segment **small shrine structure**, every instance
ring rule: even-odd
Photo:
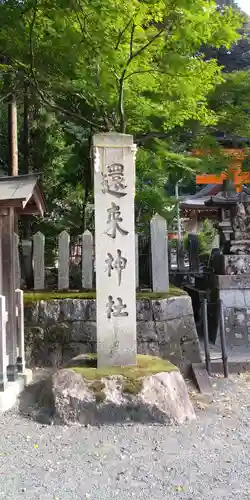
[[[214,342],[219,342],[218,328],[218,312],[214,307],[220,298],[223,304],[225,330],[228,347],[234,347],[239,346],[250,347],[250,234],[250,190],[248,186],[250,182],[250,174],[242,172],[242,163],[247,155],[241,144],[235,144],[223,144],[225,153],[232,158],[231,164],[228,170],[219,176],[207,174],[196,177],[196,185],[207,185],[194,195],[182,199],[180,205],[181,216],[190,220],[198,233],[202,225],[203,220],[208,219],[212,220],[219,229],[219,238],[217,250],[213,251],[209,262],[208,277],[195,280],[196,291],[202,288],[208,301],[210,339]],[[201,156],[202,152],[196,152],[197,156]],[[199,305],[195,302],[197,309]]]
[[[219,220],[218,224],[220,232],[220,252],[211,263],[216,273],[214,284],[217,290],[218,298],[222,300],[224,311],[224,318],[226,337],[229,348],[230,347],[240,346],[245,347],[250,347],[250,238],[250,193],[243,192],[238,193],[224,189],[216,195],[211,197],[204,205],[218,209]]]
[[[23,388],[26,378],[24,350],[24,326],[23,303],[23,292],[19,290],[20,284],[17,275],[17,264],[18,256],[17,239],[15,233],[16,218],[21,215],[43,215],[45,211],[45,202],[43,192],[39,182],[39,175],[31,174],[33,175],[22,175],[14,177],[0,177],[0,411],[6,410],[15,404],[17,396]]]

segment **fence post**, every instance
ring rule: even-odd
[[[16,300],[17,322],[17,337],[18,353],[17,364],[18,372],[20,373],[24,373],[25,371],[25,353],[24,330],[24,308],[23,295],[23,291],[17,288],[16,293]]]
[[[92,289],[93,287],[93,237],[90,231],[86,230],[82,235],[82,288],[85,289]]]
[[[61,290],[67,290],[69,287],[69,246],[70,238],[69,234],[65,231],[62,231],[59,236],[58,244],[59,244],[58,268],[58,289]]]
[[[7,367],[8,361],[7,363],[6,341],[6,323],[7,319],[6,310],[6,303],[5,296],[0,295],[0,391],[4,391],[6,387],[7,383]]]
[[[172,241],[170,240],[168,240],[168,266],[170,272],[172,268]]]
[[[225,330],[224,315],[224,307],[223,302],[220,298],[219,301],[219,320],[220,334],[221,348],[223,365],[224,377],[228,379],[228,358],[226,342]]]
[[[167,224],[165,219],[157,214],[151,219],[150,225],[151,239],[152,270],[153,292],[169,292],[169,279],[168,264],[167,241]]]
[[[15,232],[14,235],[14,246],[15,264],[15,289],[20,288],[21,284],[21,274],[20,267],[19,248],[19,237]]]
[[[28,240],[22,240],[21,245],[21,274],[28,289],[32,289],[33,287],[33,270],[32,245],[32,241]]]
[[[184,271],[185,269],[185,255],[183,241],[178,239],[177,242],[176,250],[177,254],[177,267],[178,271]]]
[[[207,301],[206,297],[202,303],[202,313],[203,327],[204,343],[205,357],[206,369],[209,376],[211,376],[211,363],[209,345],[209,341],[208,320]]]
[[[37,232],[33,237],[33,255],[34,277],[34,289],[39,290],[44,290],[45,286],[45,266],[44,257],[45,241],[45,237],[41,232]]]
[[[139,287],[139,238],[137,232],[135,235],[135,260],[136,278],[136,289],[140,288]]]

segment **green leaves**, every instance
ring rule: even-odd
[[[250,138],[250,123],[249,119],[250,107],[250,70],[244,71],[236,71],[226,75],[224,83],[218,87],[214,93],[210,95],[209,103],[212,109],[216,112],[218,123],[218,128],[223,132],[227,134],[246,138]]]
[[[229,129],[229,115],[232,105],[230,96],[226,101],[226,112],[219,102],[224,99],[222,92],[209,107],[207,100],[217,85],[223,82],[221,71],[215,59],[205,60],[200,48],[205,45],[229,47],[238,37],[237,30],[242,22],[241,17],[230,9],[225,9],[222,14],[212,0],[105,0],[79,0],[72,2],[68,0],[25,0],[18,2],[8,0],[0,4],[0,39],[1,53],[9,60],[8,68],[15,71],[18,98],[22,99],[24,81],[29,83],[30,99],[34,107],[31,113],[31,130],[30,159],[35,168],[44,172],[49,203],[58,225],[64,223],[75,232],[79,218],[84,226],[86,204],[91,197],[91,182],[89,152],[89,136],[98,131],[116,130],[144,137],[153,133],[169,136],[193,121],[212,128],[219,122]],[[165,184],[175,182],[175,178],[190,178],[198,168],[203,168],[205,161],[199,161],[177,151],[174,144],[164,138],[163,142],[156,142],[152,139],[139,151],[137,161],[137,192],[136,196],[137,220],[147,220],[155,211],[169,218],[174,199],[166,195]],[[41,107],[45,108],[46,117],[54,117],[47,123],[41,112]],[[243,82],[236,81],[237,85],[242,89]],[[5,71],[5,60],[0,70]],[[243,122],[239,113],[237,120]]]
[[[70,4],[65,0],[57,0],[34,2],[28,0],[15,4],[7,0],[0,8],[1,33],[0,41],[3,52],[9,55],[14,66],[25,71],[32,82],[50,100],[64,99],[66,92],[76,97],[72,112],[77,109],[85,116],[81,109],[83,100],[97,128],[120,129],[126,126],[129,132],[145,131],[150,125],[152,115],[158,115],[163,129],[170,129],[194,118],[207,124],[214,122],[214,116],[206,107],[206,95],[220,80],[220,71],[214,61],[205,62],[197,52],[203,44],[229,46],[237,37],[236,30],[240,25],[242,19],[229,8],[221,15],[213,1],[199,0],[179,0],[173,4],[171,0],[150,1],[128,0],[79,0]]]

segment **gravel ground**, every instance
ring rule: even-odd
[[[178,427],[146,426],[131,424],[98,428],[81,428],[77,426],[66,428],[38,424],[21,416],[17,409],[0,416],[0,499],[17,500],[21,499],[48,500],[73,500],[93,499],[98,500],[127,499],[164,500],[181,499],[185,500],[250,499],[250,375],[232,377],[227,381],[215,379],[213,400],[199,396],[189,387],[197,412],[197,421]]]

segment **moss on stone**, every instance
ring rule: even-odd
[[[26,304],[35,303],[42,300],[47,301],[69,299],[83,299],[88,300],[95,299],[96,295],[95,291],[84,292],[76,291],[62,291],[64,292],[56,291],[43,291],[39,292],[24,292],[24,301]],[[176,287],[170,286],[169,292],[163,293],[149,292],[137,292],[137,300],[144,299],[155,300],[180,296],[187,296],[186,292]]]
[[[125,394],[137,395],[142,389],[143,383],[142,378],[139,378],[135,379],[128,377],[130,378],[124,378],[122,384],[122,392]]]
[[[107,378],[111,376],[121,376],[129,382],[125,385],[127,390],[133,390],[132,386],[138,379],[158,373],[163,372],[168,372],[179,371],[178,368],[168,361],[160,358],[146,355],[137,355],[137,364],[134,366],[128,366],[124,367],[122,366],[102,368],[97,368],[96,359],[96,355],[91,354],[85,356],[79,361],[77,365],[73,363],[68,365],[68,367],[88,380],[97,380],[99,381],[103,378]]]
[[[91,383],[90,388],[93,392],[95,396],[96,400],[96,403],[101,403],[105,401],[106,396],[103,390],[105,388],[105,384],[99,380],[95,380],[95,381]]]

